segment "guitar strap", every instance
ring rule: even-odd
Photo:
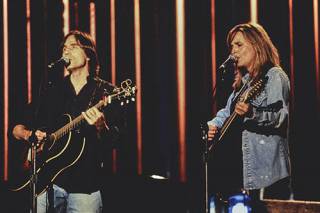
[[[97,96],[96,98],[97,94],[97,90],[101,90],[104,83],[104,80],[101,79],[97,77],[94,77],[93,80],[94,80],[96,85],[95,88],[92,93],[91,98],[88,105],[87,109],[88,109],[94,105],[94,100],[98,98]]]

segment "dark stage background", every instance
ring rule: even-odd
[[[186,52],[187,136],[185,141],[187,150],[187,182],[181,183],[179,175],[179,164],[177,114],[176,44],[175,13],[175,0],[140,0],[141,27],[142,113],[143,175],[137,175],[136,120],[135,105],[131,104],[127,107],[126,134],[118,148],[117,174],[112,175],[106,174],[105,188],[107,204],[111,199],[116,199],[111,208],[124,208],[124,203],[141,209],[145,205],[163,205],[163,212],[187,212],[198,212],[203,207],[204,191],[202,156],[202,150],[200,136],[200,123],[211,119],[214,115],[212,107],[215,103],[219,109],[223,106],[230,91],[232,75],[227,76],[223,82],[217,72],[217,83],[212,81],[212,72],[210,0],[185,0],[186,41],[185,46]],[[258,1],[258,22],[264,26],[280,53],[283,68],[293,82],[293,91],[290,127],[290,142],[294,197],[298,200],[320,200],[320,169],[319,158],[320,107],[317,103],[315,54],[313,24],[313,1],[293,1],[293,42],[294,72],[290,74],[289,1],[281,0]],[[63,37],[61,15],[63,8],[61,1],[40,0],[31,2],[32,97],[35,102],[48,76],[47,64],[59,58],[58,48]],[[9,20],[9,125],[22,115],[27,99],[26,3],[20,0],[9,0],[8,4]],[[117,83],[127,78],[134,79],[135,75],[134,54],[134,33],[133,0],[117,0],[116,5],[116,51]],[[217,0],[215,4],[216,53],[215,57],[218,66],[227,58],[228,54],[225,41],[227,33],[234,24],[250,21],[250,0]],[[102,78],[111,81],[110,36],[110,0],[95,0],[96,8],[96,30],[98,51],[102,68]],[[89,0],[70,0],[70,29],[79,29],[89,32]],[[14,178],[13,166],[17,163],[19,146],[9,142],[9,171],[8,178]],[[169,178],[164,181],[156,181],[147,177],[155,173]],[[79,19],[76,23],[73,6],[77,2],[79,10]],[[3,148],[1,144],[1,176],[3,176]],[[0,40],[3,41],[3,22],[0,22]],[[3,94],[3,72],[2,70],[0,94]],[[0,64],[3,69],[3,51],[0,51]],[[3,116],[3,99],[1,99],[1,113]],[[215,93],[212,88],[213,83],[217,85]],[[0,49],[3,50],[3,42],[0,42]],[[1,3],[1,18],[3,14]],[[138,197],[138,191],[143,193]],[[1,121],[0,128],[4,127]]]

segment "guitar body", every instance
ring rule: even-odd
[[[242,119],[238,118],[234,120],[222,138],[216,144],[212,149],[210,154],[208,157],[208,170],[209,180],[211,180],[210,184],[209,184],[211,192],[219,192],[227,196],[238,191],[242,186],[242,161],[242,134],[241,127]]]
[[[37,167],[36,172],[37,176],[36,191],[38,195],[45,191],[48,187],[57,177],[59,175],[72,166],[76,163],[82,154],[85,147],[85,138],[81,138],[76,129],[67,133],[59,139],[55,139],[54,135],[50,135],[51,140],[45,141],[43,146],[43,150],[41,153],[37,153],[36,158],[37,156]],[[30,162],[29,168],[28,168],[14,181],[19,183],[17,184],[11,184],[11,190],[14,191],[29,190],[31,181],[32,166]],[[71,115],[65,114],[59,123],[68,123],[72,121]]]

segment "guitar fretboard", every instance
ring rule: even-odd
[[[131,81],[127,80],[122,83],[126,83],[126,87],[122,87],[121,89],[117,90],[117,92],[109,95],[102,100],[101,100],[95,105],[91,108],[96,107],[97,109],[101,109],[111,103],[114,99],[121,100],[122,98],[126,98],[131,96],[135,94],[135,87],[130,87]],[[82,124],[82,123],[85,119],[83,115],[81,114],[78,116],[70,122],[65,125],[50,135],[50,140],[57,140],[64,136],[77,127]]]
[[[73,130],[77,127],[80,126],[85,119],[83,115],[81,114],[78,116],[69,123],[68,123],[59,129],[57,130],[53,133],[52,134],[55,140],[57,140],[69,133],[69,132]],[[93,106],[96,107],[97,109],[101,109],[105,104],[103,100],[101,100],[95,105]]]
[[[266,77],[262,79],[261,79],[254,83],[254,84],[246,93],[247,86],[252,83],[250,82],[245,82],[247,83],[243,85],[239,92],[239,99],[235,99],[238,101],[241,101],[247,103],[256,95],[261,91],[267,80],[267,77]],[[216,143],[220,142],[226,133],[230,126],[233,122],[238,116],[238,115],[234,110],[232,113],[226,120],[222,126],[220,130],[219,136],[217,140],[217,142],[212,143],[210,147],[209,146],[209,151]]]

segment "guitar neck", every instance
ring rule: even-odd
[[[70,132],[71,131],[75,129],[76,127],[80,126],[85,119],[83,115],[81,114],[78,116],[70,122],[65,125],[51,134],[54,138],[55,140],[59,139]],[[97,109],[101,109],[105,104],[103,100],[102,100],[92,107],[96,107]]]
[[[248,90],[247,91],[248,85],[251,85],[252,79],[249,83],[248,81],[243,85],[235,99],[237,103],[238,102],[242,102],[247,103],[256,95],[260,92],[267,79],[268,78],[262,78],[264,79],[260,79]],[[232,114],[228,117],[221,128],[220,135],[218,139],[219,142],[223,137],[228,129],[232,123],[239,115],[234,110]]]
[[[114,100],[120,100],[124,97],[128,97],[134,94],[135,90],[135,87],[130,87],[131,81],[127,80],[122,84],[126,83],[126,88],[124,89],[125,88],[120,89],[117,93],[111,94],[101,100],[95,105],[92,108],[94,107],[98,109],[101,109],[109,104]],[[50,135],[50,140],[55,140],[59,139],[77,127],[85,120],[83,115],[81,114],[78,116],[70,122],[65,125]]]
[[[220,134],[218,140],[219,141],[223,138],[226,132],[234,120],[237,118],[238,114],[234,111],[233,112],[224,123],[222,127],[221,128]]]
[[[220,135],[218,139],[219,142],[224,136],[226,132],[232,123],[238,116],[238,115],[234,110],[233,112],[227,119],[224,123],[222,127],[221,128]],[[236,96],[235,100],[242,101],[246,103],[249,101],[247,100],[249,99],[245,98],[245,92],[248,87],[248,82],[246,82],[241,88],[239,91],[238,95]]]

